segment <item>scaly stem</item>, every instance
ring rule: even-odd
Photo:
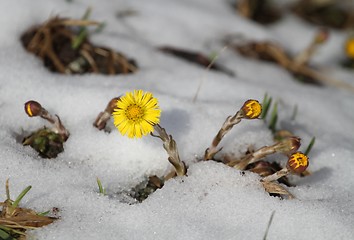
[[[168,160],[174,167],[178,176],[182,176],[186,175],[187,170],[185,165],[183,161],[181,161],[179,155],[176,142],[175,141],[172,137],[172,136],[167,134],[164,128],[163,128],[158,124],[157,124],[153,126],[155,130],[158,134],[159,135],[155,135],[151,134],[152,136],[160,138],[163,142],[163,146],[169,156]]]
[[[218,153],[221,149],[222,148],[218,149],[217,147],[218,145],[221,141],[224,136],[231,130],[233,126],[239,123],[244,116],[243,112],[242,111],[238,111],[234,116],[231,116],[227,117],[221,128],[217,134],[214,138],[209,148],[206,149],[205,153],[204,160],[212,160],[216,153]]]
[[[284,176],[285,176],[291,172],[286,168],[284,168],[282,169],[277,172],[273,174],[263,178],[262,181],[265,182],[270,182],[275,181],[280,178]]]
[[[240,170],[244,170],[249,164],[254,163],[258,161],[268,155],[275,153],[277,150],[276,145],[272,145],[274,146],[265,146],[241,159],[241,161],[237,163],[234,161],[231,162],[226,165],[232,166],[237,169]]]

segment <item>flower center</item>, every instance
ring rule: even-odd
[[[142,117],[144,112],[143,109],[139,106],[134,104],[129,106],[128,106],[126,110],[126,115],[129,120],[136,121]]]

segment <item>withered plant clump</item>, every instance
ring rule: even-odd
[[[96,46],[89,42],[87,26],[92,25],[98,25],[98,22],[86,20],[79,20],[55,17],[50,19],[41,25],[33,27],[24,32],[21,37],[21,41],[26,50],[36,55],[42,59],[46,67],[51,71],[66,74],[100,73],[103,74],[125,74],[137,71],[137,66],[134,60],[128,58],[122,54],[106,47]]]
[[[0,203],[1,208],[0,213],[0,239],[4,239],[15,240],[15,239],[24,240],[26,239],[26,230],[34,229],[42,227],[52,223],[58,219],[55,217],[44,216],[49,212],[43,213],[38,213],[31,209],[26,208],[22,208],[18,206],[20,202],[25,195],[31,188],[31,186],[26,187],[15,201],[11,200],[10,195],[9,185],[9,181],[7,179],[6,184],[6,193],[7,197],[5,201]]]
[[[140,202],[144,201],[147,197],[158,189],[160,189],[163,187],[165,179],[154,175],[149,177],[144,181],[132,188],[128,194],[133,198]]]
[[[230,76],[235,76],[234,72],[220,65],[215,63],[215,58],[210,58],[199,52],[192,51],[184,49],[168,46],[162,46],[157,49],[165,53],[170,54],[177,57],[196,64],[201,66],[209,70],[217,71],[222,72]]]
[[[328,1],[312,0],[299,0],[292,8],[293,12],[303,19],[311,23],[332,28],[345,29],[354,28],[354,8],[352,4],[350,5],[349,1],[327,0]]]
[[[60,119],[57,115],[53,116],[44,108],[37,102],[32,100],[25,103],[24,109],[26,113],[29,117],[40,117],[52,124],[52,128],[43,127],[32,133],[24,138],[22,144],[25,146],[29,145],[30,146],[39,153],[40,156],[44,158],[56,158],[58,154],[64,151],[63,143],[68,139],[70,134],[66,128],[65,128]]]
[[[256,173],[261,176],[261,183],[266,191],[272,196],[278,196],[282,198],[295,198],[282,184],[288,187],[292,185],[286,176],[289,174],[303,175],[302,176],[308,175],[308,172],[305,174],[307,168],[309,163],[307,155],[300,152],[298,150],[301,144],[300,142],[300,138],[291,134],[283,135],[280,138],[276,133],[275,126],[277,119],[277,110],[273,111],[269,127],[275,135],[275,144],[262,147],[256,150],[249,148],[247,152],[241,157],[236,158],[227,153],[222,155],[221,157],[216,157],[214,156],[223,149],[218,146],[224,136],[237,124],[243,119],[265,119],[271,102],[266,96],[262,107],[257,100],[250,100],[246,101],[240,110],[235,115],[227,117],[225,121],[217,134],[214,138],[209,148],[205,150],[204,160],[213,160],[242,171],[250,171]],[[276,153],[281,153],[289,158],[285,167],[281,167],[280,163],[267,161],[264,159]]]
[[[274,3],[273,5],[270,0],[239,0],[237,3],[233,4],[239,14],[244,17],[252,20],[262,24],[270,24],[280,20],[282,14],[281,13],[280,9],[276,8]]]
[[[354,92],[354,88],[352,85],[331,77],[323,73],[320,69],[313,67],[309,62],[319,47],[327,41],[329,32],[325,29],[322,29],[317,32],[309,46],[295,55],[290,54],[283,46],[271,41],[252,41],[238,42],[229,37],[225,41],[226,44],[243,56],[247,57],[275,63],[289,72],[299,81],[304,83],[308,83],[320,86],[323,85],[328,85],[349,90],[350,91]]]

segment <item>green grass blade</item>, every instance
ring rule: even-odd
[[[31,188],[31,186],[29,186],[24,189],[13,203],[12,206],[13,209],[16,208],[22,199],[27,193]]]
[[[73,40],[72,44],[72,48],[75,49],[79,48],[82,43],[88,34],[87,28],[84,26],[80,27],[80,28],[78,36],[76,36]],[[82,20],[87,20],[91,14],[92,9],[89,7],[86,11],[82,18]]]
[[[278,118],[278,104],[276,101],[275,104],[274,104],[272,113],[269,126],[269,129],[272,130],[273,134],[276,130],[276,125]]]
[[[103,194],[104,196],[105,194],[105,189],[103,187],[101,182],[99,178],[97,178],[97,182],[99,189],[99,193]]]
[[[25,233],[18,230],[16,230],[12,228],[6,227],[2,225],[0,225],[0,239],[3,240],[15,240],[17,239],[12,236],[11,235],[11,234],[24,235],[25,235]]]
[[[10,195],[9,184],[9,179],[7,179],[6,182],[6,196],[8,201],[11,201]]]
[[[266,93],[263,100],[262,104],[262,108],[261,119],[266,119],[268,112],[272,102],[272,98],[270,97],[268,97],[267,93]]]
[[[101,22],[103,23],[100,23],[94,31],[94,33],[101,33],[106,26],[108,24],[105,22]]]
[[[273,219],[275,212],[276,211],[273,211],[269,220],[267,228],[263,238],[263,240],[266,240],[267,238],[268,233]]]
[[[313,147],[315,143],[316,138],[314,137],[313,137],[310,142],[304,153],[306,155],[308,155]]]
[[[83,41],[86,37],[88,33],[86,27],[85,29],[81,30],[78,36],[74,38],[72,44],[72,48],[75,49],[79,48],[79,47]]]
[[[4,230],[3,229],[1,225],[0,226],[0,239],[3,240],[10,240],[15,239],[11,237],[9,233],[8,233]]]
[[[46,212],[37,213],[38,216],[45,216],[49,214],[51,212],[49,211],[44,211]]]

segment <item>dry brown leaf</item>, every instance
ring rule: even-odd
[[[283,187],[279,184],[275,182],[262,182],[263,186],[268,193],[278,194],[286,196],[290,199],[296,198],[294,196]]]

